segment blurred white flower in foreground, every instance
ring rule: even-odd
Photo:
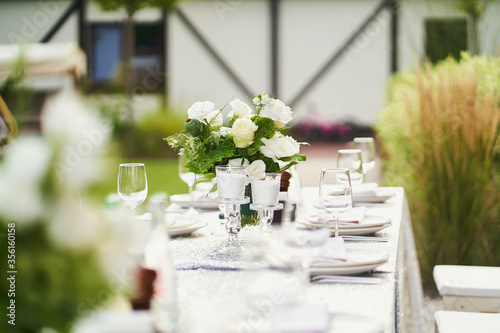
[[[56,175],[64,182],[66,186],[78,189],[99,179],[101,172],[101,158],[104,154],[110,138],[111,127],[109,123],[100,118],[96,111],[87,107],[77,93],[69,89],[60,93],[48,101],[41,118],[43,133],[59,150],[56,162]]]
[[[4,156],[4,162],[0,167],[0,207],[0,211],[6,218],[14,220],[21,223],[28,223],[32,222],[43,213],[43,199],[40,190],[43,179],[47,172],[52,152],[51,149],[42,138],[34,136],[32,137],[21,137],[7,147]]]

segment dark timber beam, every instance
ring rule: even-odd
[[[180,9],[177,9],[176,13],[180,19],[192,34],[196,38],[209,54],[226,73],[245,95],[249,95],[251,92],[250,88],[246,86],[243,82],[215,50],[202,35]]]
[[[274,94],[275,96],[279,96],[279,61],[278,63],[279,55],[279,0],[270,0],[271,28],[271,39],[270,37],[271,45],[271,94]]]
[[[66,10],[62,15],[45,35],[40,41],[41,43],[45,43],[50,41],[53,37],[66,22],[73,13],[76,10],[82,7],[83,6],[82,2],[84,1],[82,0],[75,0]],[[82,33],[80,30],[79,35],[79,39],[81,39],[82,38],[81,33]]]
[[[374,21],[376,18],[393,0],[382,0],[378,6],[374,11],[364,22],[348,39],[330,58],[316,73],[313,77],[299,92],[291,101],[288,105],[292,106],[302,99],[317,82],[324,76],[328,69],[332,67],[340,58],[343,54],[356,39],[362,34],[372,21]]]

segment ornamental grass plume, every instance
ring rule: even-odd
[[[443,264],[500,265],[499,187],[498,160],[500,121],[500,59],[472,57],[464,53],[459,61],[450,58],[434,66],[428,63],[413,72],[402,72],[394,77],[389,88],[388,102],[377,125],[377,131],[386,155],[384,170],[385,181],[391,185],[404,186],[408,199],[423,278],[425,282],[431,282],[433,265]]]

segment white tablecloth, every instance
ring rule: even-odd
[[[383,282],[377,285],[333,284],[311,284],[305,296],[302,290],[297,290],[300,280],[292,274],[274,270],[178,270],[177,275],[181,328],[188,332],[266,332],[270,330],[269,325],[281,311],[284,304],[297,293],[310,303],[324,304],[328,312],[338,316],[353,317],[361,315],[376,322],[380,322],[383,332],[396,332],[425,331],[421,317],[422,292],[418,264],[415,253],[411,224],[403,188],[394,188],[395,196],[382,204],[367,204],[367,214],[385,216],[392,218],[392,225],[376,234],[390,239],[387,243],[363,242],[347,243],[347,247],[352,248],[375,249],[387,251],[390,255],[388,262],[376,268],[376,274],[383,278]],[[228,237],[223,234],[217,236],[210,233],[220,227],[216,212],[202,216],[210,225],[195,232],[191,237],[180,237],[171,239],[171,246],[176,264],[200,262],[224,240]],[[317,188],[304,188],[304,197],[311,201],[317,194]],[[245,239],[245,230],[241,231],[240,238]]]

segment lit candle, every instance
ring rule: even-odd
[[[217,174],[217,191],[219,199],[241,199],[244,197],[246,177],[246,167],[216,166]]]
[[[279,198],[280,182],[280,174],[272,173],[267,173],[263,178],[257,179],[252,179],[252,197],[254,205],[258,205],[272,207],[278,205]]]

